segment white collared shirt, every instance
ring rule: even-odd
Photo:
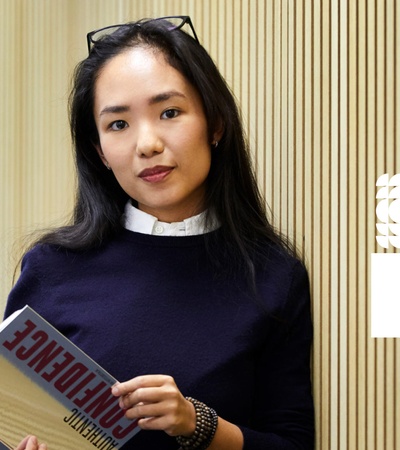
[[[131,201],[128,201],[125,207],[125,212],[123,218],[123,226],[128,230],[144,234],[167,236],[188,236],[204,234],[215,230],[220,227],[217,221],[213,220],[206,224],[206,212],[203,212],[197,215],[184,220],[181,222],[168,223],[159,221],[156,217],[142,211],[132,205]]]

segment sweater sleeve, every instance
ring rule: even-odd
[[[310,348],[312,337],[309,286],[307,272],[300,263],[296,263],[293,270],[291,282],[282,316],[276,322],[272,340],[265,344],[258,361],[257,376],[257,395],[255,401],[253,418],[249,427],[240,427],[244,436],[244,450],[312,450],[314,446],[314,410],[311,390],[310,371]]]
[[[21,266],[21,273],[19,279],[11,291],[8,298],[5,311],[4,318],[8,317],[14,312],[22,308],[26,305],[28,305],[36,309],[42,294],[42,287],[40,279],[36,272],[35,267],[36,266],[35,262],[38,255],[41,251],[39,247],[36,247],[26,254],[23,258]]]

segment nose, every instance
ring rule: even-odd
[[[155,128],[149,125],[142,125],[138,130],[136,145],[136,152],[139,157],[151,157],[157,154],[162,153],[164,149],[164,145],[162,141]]]

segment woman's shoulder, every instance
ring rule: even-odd
[[[287,302],[293,302],[298,303],[303,299],[305,303],[309,302],[309,279],[308,272],[304,263],[299,257],[283,247],[284,246],[270,242],[264,245],[261,250],[257,266],[258,270],[257,276],[259,285],[264,292],[269,292],[268,297],[275,297],[280,299],[281,306],[285,308]]]
[[[60,260],[68,258],[68,257],[72,252],[63,247],[49,244],[44,244],[40,243],[35,245],[26,252],[23,257],[21,266],[22,270],[26,265],[33,266],[40,264],[44,264],[52,266],[56,260],[57,264]]]
[[[89,258],[93,255],[97,255],[106,252],[110,248],[118,246],[118,242],[122,240],[119,236],[123,233],[119,233],[101,241],[95,245],[93,244],[89,246],[75,248],[74,245],[68,246],[65,245],[45,242],[37,242],[25,253],[22,259],[22,265],[29,263],[42,263],[52,265],[54,262],[59,263],[65,261],[71,260],[75,261],[81,259]],[[119,246],[124,245],[120,242]]]
[[[21,272],[17,281],[9,295],[6,307],[5,317],[28,304],[32,307],[40,307],[40,299],[48,297],[43,281],[49,277],[57,276],[57,271],[61,274],[63,265],[58,259],[60,252],[55,248],[46,244],[37,244],[25,253],[22,259],[21,268]]]
[[[291,273],[295,269],[306,272],[305,264],[299,252],[294,249],[285,247],[282,243],[264,240],[258,245],[257,254],[257,259],[258,265],[269,270],[278,270]]]

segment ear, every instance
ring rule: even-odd
[[[213,142],[219,142],[221,139],[224,133],[225,129],[224,124],[221,119],[220,121],[219,119],[218,124],[215,129],[213,135]]]
[[[93,144],[97,151],[103,163],[106,167],[107,169],[111,170],[111,168],[106,158],[105,157],[100,144]]]

